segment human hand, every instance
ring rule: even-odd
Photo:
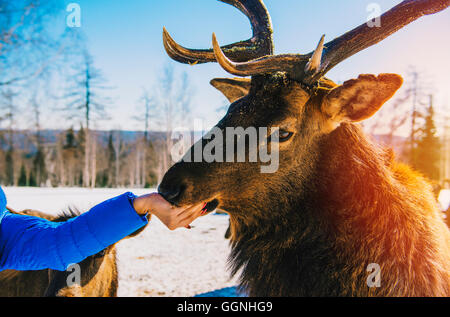
[[[138,214],[143,215],[149,213],[153,214],[161,220],[166,225],[169,230],[174,230],[178,228],[183,227],[190,229],[190,223],[205,213],[204,209],[207,203],[201,203],[197,205],[179,208],[172,205],[168,202],[160,195],[156,193],[146,195],[135,198],[133,204],[134,208]]]

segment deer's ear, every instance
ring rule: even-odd
[[[211,80],[210,84],[223,93],[228,100],[232,103],[239,99],[240,99],[248,94],[251,86],[251,79],[247,78],[218,78]]]
[[[340,122],[344,121],[357,122],[367,119],[376,113],[386,101],[388,101],[402,85],[403,81],[401,76],[394,74],[380,74],[379,76],[369,75],[360,75],[358,79],[354,79],[347,81],[342,85],[332,89],[324,99],[322,106],[322,111],[336,121]]]

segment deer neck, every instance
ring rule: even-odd
[[[343,124],[323,140],[321,144],[322,151],[319,159],[315,181],[317,190],[316,194],[318,198],[318,207],[322,209],[328,219],[359,217],[360,219],[373,217],[376,204],[380,201],[383,191],[379,188],[383,188],[390,192],[396,190],[396,184],[391,169],[393,158],[392,152],[387,151],[368,140],[360,128],[352,124]]]
[[[241,270],[242,287],[248,289],[251,296],[265,296],[290,295],[294,296],[315,295],[312,285],[322,283],[330,287],[324,294],[342,295],[343,291],[338,277],[332,274],[336,271],[326,269],[344,267],[349,255],[336,249],[340,234],[345,233],[350,229],[342,225],[342,218],[354,216],[354,221],[369,221],[373,215],[363,207],[373,205],[377,199],[375,187],[381,185],[386,173],[387,154],[370,144],[358,127],[351,125],[343,125],[322,139],[319,148],[323,150],[318,153],[315,172],[308,177],[307,186],[300,185],[295,195],[275,206],[269,206],[261,214],[271,214],[270,218],[259,217],[250,219],[230,217],[234,228],[231,257],[233,274]],[[356,247],[359,234],[355,233],[354,238]],[[257,290],[264,290],[263,294]]]

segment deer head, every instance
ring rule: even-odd
[[[321,149],[320,140],[331,133],[343,123],[359,122],[372,116],[402,86],[402,78],[397,74],[363,75],[339,85],[324,77],[327,72],[343,60],[379,42],[421,16],[438,12],[449,6],[449,0],[412,0],[404,1],[381,16],[381,27],[370,27],[364,24],[326,44],[324,35],[315,50],[308,54],[273,55],[272,29],[270,16],[262,0],[220,0],[239,9],[250,19],[254,36],[249,40],[221,47],[213,33],[213,50],[194,50],[183,47],[176,43],[164,28],[163,35],[164,46],[169,56],[178,62],[192,64],[215,62],[232,75],[249,78],[215,79],[210,83],[224,93],[231,103],[228,112],[215,128],[223,131],[229,127],[258,127],[279,128],[276,138],[267,133],[267,143],[276,142],[279,155],[279,167],[277,173],[260,173],[260,162],[178,162],[167,172],[158,190],[169,201],[177,205],[183,205],[209,201],[208,210],[212,210],[218,206],[229,213],[233,219],[244,220],[254,217],[276,217],[276,208],[289,203],[291,193],[301,195],[314,172],[316,160]],[[204,149],[211,140],[206,137],[198,142]],[[224,132],[223,144],[227,144],[227,137]],[[269,209],[269,214],[260,212]]]

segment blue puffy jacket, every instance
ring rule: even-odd
[[[80,262],[86,258],[99,252],[129,235],[146,225],[148,221],[146,217],[138,215],[133,207],[132,202],[136,196],[129,192],[106,201],[94,207],[89,211],[79,216],[62,223],[55,223],[36,217],[17,215],[6,211],[6,197],[0,187],[0,271],[7,269],[20,270],[38,270],[50,268],[55,270],[64,271],[72,264]]]

